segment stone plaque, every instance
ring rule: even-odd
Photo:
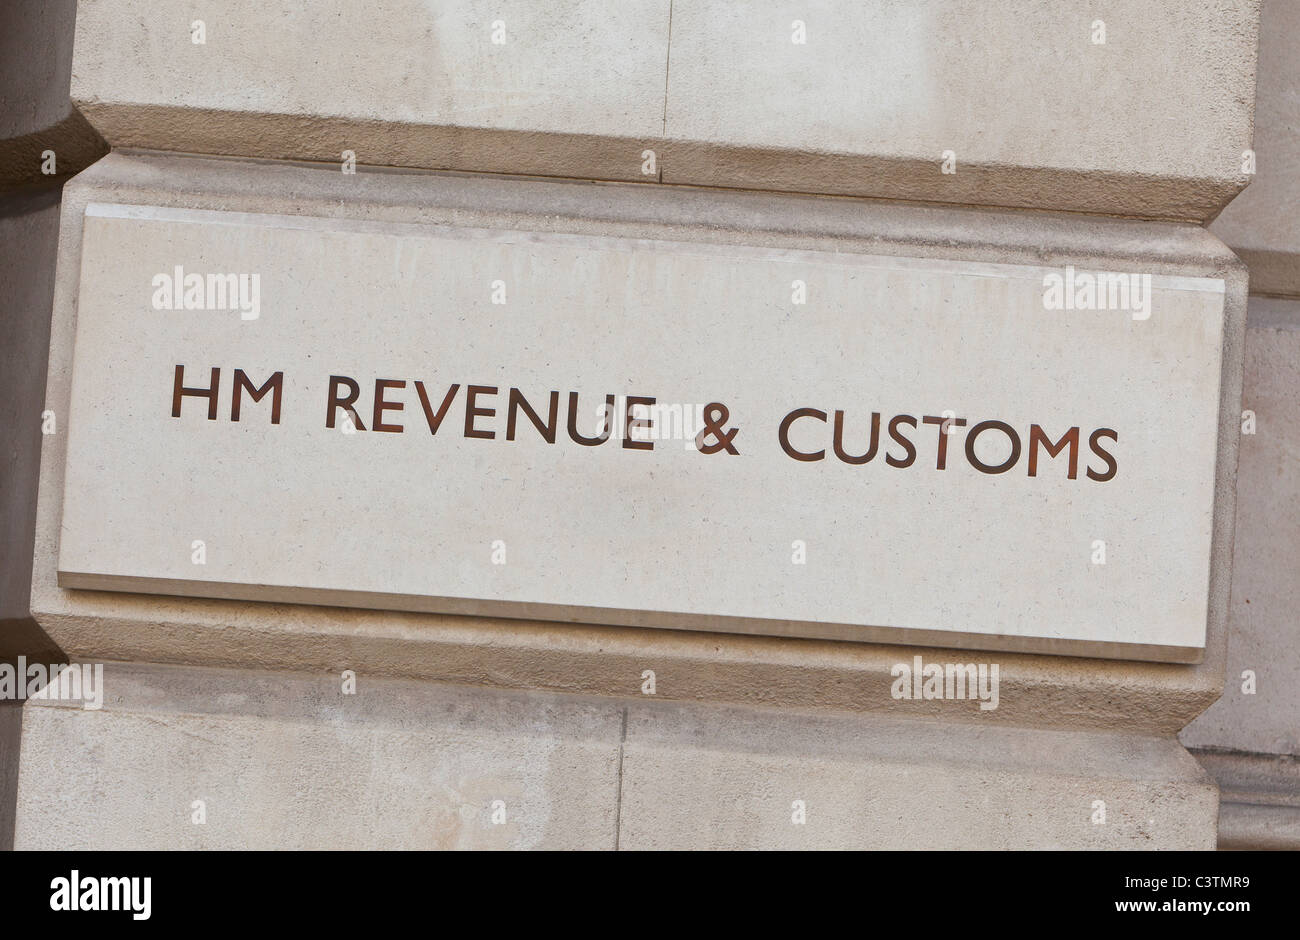
[[[1206,628],[1225,284],[1217,279],[691,243],[92,204],[85,223],[58,579],[64,587],[781,635],[1198,662]]]

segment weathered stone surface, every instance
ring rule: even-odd
[[[1157,0],[1092,12],[1069,0],[954,4],[939,0],[815,0],[787,9],[681,0],[526,2],[522,0],[403,0],[385,5],[384,16],[342,0],[288,6],[236,0],[217,9],[192,2],[159,7],[145,0],[87,0],[79,9],[72,97],[113,146],[338,162],[346,149],[364,164],[685,183],[1201,220],[1213,217],[1250,178],[1241,172],[1241,155],[1250,145],[1258,0]],[[940,170],[946,150],[955,154],[956,173]],[[204,44],[192,42],[194,21],[204,22]]]
[[[77,179],[66,195],[60,278],[57,287],[48,399],[60,414],[67,410],[83,216],[88,201],[244,212],[268,212],[383,222],[411,222],[804,250],[832,248],[850,252],[1014,264],[1060,264],[1085,254],[1104,270],[1147,270],[1160,275],[1222,277],[1228,286],[1209,622],[1205,662],[1195,667],[1002,653],[1002,705],[981,721],[1175,732],[1217,696],[1222,686],[1223,625],[1240,393],[1240,332],[1244,309],[1244,272],[1217,239],[1194,227],[1034,214],[1017,216],[900,206],[867,206],[842,200],[638,187],[596,186],[405,174],[344,174],[293,167],[246,166],[219,160],[112,155]],[[462,683],[623,695],[637,692],[645,669],[671,674],[658,693],[663,697],[826,709],[885,710],[940,717],[943,703],[899,703],[890,697],[891,668],[920,652],[928,660],[965,661],[972,657],[950,650],[508,620],[165,597],[64,589],[55,583],[67,435],[45,438],[32,604],[40,622],[70,655],[89,660],[118,659],[320,670],[349,659],[378,674],[442,679]]]
[[[19,427],[47,405],[59,424],[44,446],[31,603],[42,626],[75,656],[234,665],[232,673],[117,666],[109,710],[91,713],[44,701],[0,708],[0,846],[12,835],[18,744],[25,750],[19,846],[107,846],[301,846],[630,847],[1210,847],[1214,785],[1189,765],[1171,734],[1219,694],[1225,663],[1245,287],[1241,269],[1202,230],[1041,213],[1052,209],[1205,222],[1246,182],[1240,151],[1249,146],[1256,0],[1154,0],[1095,13],[1067,0],[963,5],[937,1],[812,2],[770,18],[690,0],[618,4],[400,0],[379,23],[335,1],[287,6],[84,0],[77,81],[93,120],[117,145],[326,162],[335,171],[147,156],[114,159],[74,187],[65,220],[46,397],[31,407],[31,322],[25,323],[2,380]],[[913,257],[930,264],[1078,266],[1222,280],[1224,307],[1217,427],[1202,663],[1183,665],[1002,653],[1001,706],[890,699],[891,663],[984,658],[953,651],[825,641],[65,589],[57,583],[85,205],[90,202],[324,218],[330,231],[438,225],[597,241],[629,238],[690,243],[701,252],[749,250]],[[0,56],[1,87],[17,88],[21,107],[0,108],[0,186],[39,185],[32,157],[56,148],[61,176],[101,152],[97,134],[56,96],[29,95],[68,63],[62,50],[30,69],[27,56]],[[1225,790],[1220,846],[1281,847],[1297,844],[1294,757],[1285,774],[1246,779],[1246,754],[1220,752],[1239,719],[1215,717],[1201,753]],[[1219,230],[1251,265],[1256,290],[1297,295],[1295,238],[1275,212],[1288,204],[1279,129],[1260,137],[1259,213],[1226,216]],[[684,187],[573,185],[369,172],[380,165],[842,194],[1035,210],[978,213],[760,195],[735,199]],[[1,546],[5,610],[26,617],[27,562],[11,563],[30,535],[30,517],[11,493],[0,520],[24,526]],[[1285,5],[1271,2],[1263,63],[1292,58]],[[1273,615],[1246,628],[1251,655],[1270,656],[1289,621]],[[661,699],[561,699],[535,689],[632,694],[652,667]],[[507,827],[488,827],[483,790],[519,786]],[[73,0],[17,7],[27,26],[70,22]],[[217,793],[215,814],[194,827],[186,791],[196,778]],[[1274,722],[1245,720],[1249,740],[1295,749]],[[1287,85],[1261,82],[1262,114],[1289,113]],[[1274,560],[1248,587],[1274,598],[1287,569]],[[1294,320],[1285,306],[1255,304],[1254,328]],[[339,696],[337,672],[360,665],[363,697]],[[478,689],[382,681],[379,676],[438,677]],[[0,12],[0,47],[27,37]],[[29,638],[4,623],[6,646],[31,653]],[[776,710],[703,708],[697,701],[777,705]],[[336,173],[343,150],[356,151],[360,176]],[[261,667],[317,670],[329,678],[261,674]],[[207,48],[187,42],[195,18],[207,19]],[[806,825],[789,825],[792,798],[808,813]],[[19,454],[18,480],[31,482],[35,463]],[[1106,16],[1106,45],[1095,42],[1095,16]],[[789,43],[796,15],[810,43]],[[1092,818],[1099,798],[1107,801],[1107,825]],[[939,169],[948,150],[958,172]]]
[[[1121,215],[1190,218],[1211,217],[1249,181],[1240,160],[1250,144],[1257,2],[1149,3],[1093,9],[1065,0],[978,3],[817,0],[759,14],[752,6],[675,0],[664,128],[672,144],[664,163],[664,181],[1009,206],[1097,211]],[[794,18],[806,27],[807,44],[792,43]]]
[[[86,208],[59,572],[64,586],[849,639],[888,638],[895,627],[924,642],[967,633],[971,645],[1089,652],[1186,661],[1200,656],[1206,623],[1223,326],[1223,279],[1118,273],[1108,288],[1089,270],[744,248],[466,228],[418,229],[315,218],[96,204]]]
[[[876,719],[869,722],[664,706],[631,708],[624,750],[620,847],[634,849],[690,848],[793,849],[1045,849],[1049,848],[1212,849],[1218,795],[1213,782],[1175,741],[1135,736],[1002,729]]]
[[[1233,564],[1227,675],[1224,696],[1183,732],[1182,741],[1188,746],[1272,754],[1300,755],[1300,648],[1297,644],[1296,611],[1300,609],[1300,432],[1293,415],[1300,392],[1300,301],[1252,297],[1246,339],[1245,380],[1242,399],[1243,431],[1239,448],[1237,514]]]
[[[31,700],[24,711],[15,847],[21,849],[605,849],[614,847],[622,714],[617,707],[540,695],[522,696],[436,685],[377,681],[362,673],[356,677],[355,694],[344,694],[342,671],[323,676],[170,669],[109,664],[104,672],[105,702],[100,711],[65,702]]]
[[[1300,98],[1300,5],[1291,0],[1266,0],[1262,9],[1255,114],[1254,152],[1257,174],[1248,188],[1232,201],[1215,221],[1210,229],[1234,249],[1249,266],[1252,293],[1300,297],[1300,214],[1295,210],[1300,201]]]
[[[492,692],[358,676],[355,695],[342,694],[341,674],[313,676],[107,663],[102,708],[90,711],[70,702],[31,700],[24,710],[16,840],[19,849],[362,848],[1206,848],[1213,846],[1215,785],[1174,741],[1138,735],[1056,732],[935,721],[809,716],[769,709],[720,708],[662,702]],[[805,823],[792,823],[795,799],[804,801]],[[947,703],[954,716],[973,704]]]
[[[189,2],[164,6],[100,0],[79,5],[72,97],[113,145],[338,162],[351,150],[357,163],[632,180],[643,179],[641,149],[662,133],[664,72],[668,52],[669,0],[573,0],[539,5],[528,0],[396,0],[379,9],[345,2],[277,5],[241,0],[214,7]],[[194,23],[202,21],[204,42],[196,45]]]

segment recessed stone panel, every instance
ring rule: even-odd
[[[92,203],[86,210],[59,567],[63,587],[847,639],[900,641],[1196,662],[1205,639],[1224,313],[1222,279],[1009,264]]]

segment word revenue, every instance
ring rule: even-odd
[[[965,440],[955,449],[971,467],[983,474],[1004,474],[1021,465],[1029,477],[1037,477],[1044,462],[1059,459],[1066,478],[1106,482],[1116,477],[1118,431],[1103,426],[1086,433],[1077,425],[1050,432],[1035,422],[1022,431],[1006,421],[989,419],[972,422],[949,411],[943,415],[859,413],[800,406],[788,411],[772,431],[782,451],[793,460],[810,463],[833,459],[847,465],[881,464],[896,469],[932,465],[937,472],[949,469],[950,437],[961,434]],[[349,432],[401,433],[423,427],[433,436],[451,426],[466,439],[515,441],[522,433],[555,445],[564,431],[573,444],[594,448],[613,438],[616,416],[622,429],[621,447],[628,450],[653,451],[658,400],[652,396],[607,394],[599,407],[575,391],[525,392],[515,387],[453,384],[433,392],[420,380],[376,379],[366,408],[361,384],[350,376],[330,375],[325,396],[324,427]],[[284,371],[277,371],[259,386],[241,369],[235,369],[229,388],[230,420],[239,423],[247,400],[256,406],[270,395],[270,424],[280,425],[285,384]],[[695,449],[704,454],[740,454],[744,445],[727,405],[714,401],[701,406],[702,428],[694,435]],[[171,417],[181,419],[185,398],[204,400],[207,420],[218,420],[222,385],[220,368],[212,367],[207,386],[186,387],[184,365],[175,365]],[[602,415],[601,427],[590,435],[579,430],[579,415]],[[404,420],[409,405],[420,412],[413,422]],[[1085,443],[1090,454],[1080,455]]]

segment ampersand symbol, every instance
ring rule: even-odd
[[[729,417],[729,410],[724,404],[716,402],[707,404],[703,410],[704,428],[695,438],[696,448],[703,454],[713,454],[725,448],[727,453],[735,455],[739,453],[731,443],[737,432],[738,428],[723,429]],[[712,436],[715,443],[705,444],[706,436]]]

